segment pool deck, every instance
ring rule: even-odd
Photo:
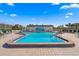
[[[74,56],[79,56],[79,38],[76,37],[75,34],[71,33],[67,33],[59,34],[58,36],[62,37],[68,40],[72,40],[75,44],[75,47],[65,48],[3,48],[2,45],[9,40],[11,40],[19,37],[23,35],[13,33],[12,34],[8,34],[4,37],[1,37],[0,42],[0,55],[3,56],[71,56],[69,55]]]

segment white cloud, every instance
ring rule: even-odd
[[[13,3],[7,3],[7,5],[11,6],[15,6],[14,5]]]
[[[18,16],[15,14],[10,14],[11,18],[12,17]]]
[[[32,18],[32,20],[36,20],[36,18]]]
[[[74,14],[72,13],[67,13],[65,16],[65,18],[68,18],[72,16]]]
[[[68,16],[65,16],[65,18],[69,18],[71,16],[66,15]]]
[[[50,4],[52,5],[59,5],[61,3],[55,2],[53,3]]]
[[[64,5],[61,7],[60,8],[60,9],[64,9],[75,8],[79,8],[79,4],[74,3],[69,5]]]
[[[64,9],[71,8],[67,5],[62,5],[64,6],[60,7],[60,9]]]
[[[72,13],[68,13],[65,15],[70,15],[70,16],[74,14]]]
[[[2,12],[4,11],[0,9],[1,14]]]
[[[79,4],[71,4],[70,6],[73,8],[79,8]]]

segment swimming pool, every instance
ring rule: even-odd
[[[57,36],[56,37],[55,33],[51,32],[24,32],[25,35],[24,36],[17,39],[16,40],[8,41],[6,44],[8,47],[13,48],[28,47],[73,47],[74,45],[74,43],[73,42]]]
[[[25,33],[27,34],[23,37],[15,41],[17,43],[43,43],[56,42],[66,42],[60,38],[56,37],[55,35],[54,37],[54,33],[48,32],[28,32],[30,33]]]

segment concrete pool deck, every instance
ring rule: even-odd
[[[13,33],[12,34],[8,34],[6,37],[5,36],[3,40],[3,36],[0,40],[0,55],[5,56],[67,56],[65,55],[70,56],[68,55],[75,56],[79,56],[79,38],[76,37],[75,34],[69,33],[65,33],[57,35],[60,36],[68,40],[72,40],[75,44],[75,47],[65,48],[3,48],[2,45],[9,40],[10,40],[10,37],[12,39],[14,37],[19,38],[17,37],[23,36],[18,34]]]

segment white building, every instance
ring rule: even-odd
[[[36,31],[37,28],[42,29],[44,29],[44,31],[53,31],[53,25],[27,25],[26,30],[31,31]]]

